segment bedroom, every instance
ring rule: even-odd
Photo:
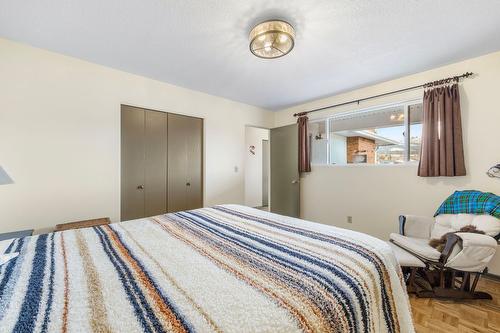
[[[268,209],[281,215],[269,215],[265,210],[248,210],[261,219],[271,216],[273,227],[218,210],[199,212],[237,226],[293,250],[320,256],[323,264],[349,268],[359,259],[350,250],[276,227],[279,223],[338,238],[352,237],[365,246],[373,241],[387,257],[386,267],[398,259],[387,243],[392,233],[399,233],[399,215],[433,217],[439,206],[456,191],[471,190],[500,194],[498,145],[500,117],[496,101],[500,74],[500,8],[497,1],[277,1],[37,1],[0,0],[0,167],[0,226],[1,239],[17,239],[0,254],[20,251],[0,266],[0,331],[78,331],[80,323],[85,331],[161,331],[170,329],[161,309],[146,310],[147,304],[165,305],[167,297],[184,316],[183,328],[193,331],[273,331],[331,331],[332,314],[323,307],[307,307],[303,302],[324,302],[328,307],[336,298],[317,295],[322,288],[311,282],[311,294],[293,295],[295,289],[278,284],[281,275],[305,279],[303,270],[292,274],[288,266],[268,264],[264,255],[279,250],[267,248],[245,259],[265,264],[244,268],[229,250],[247,253],[230,241],[227,229],[219,253],[211,248],[210,256],[261,280],[252,283],[284,292],[272,297],[228,273],[229,268],[216,270],[208,259],[179,241],[186,238],[172,230],[164,239],[158,238],[167,222],[147,222],[142,236],[140,224],[118,222],[180,210],[168,207],[190,188],[197,197],[197,205],[208,208],[227,204],[266,206],[254,201],[265,198],[261,173],[263,146],[247,141],[248,128],[265,129],[269,138]],[[368,326],[358,310],[337,316],[338,331],[466,331],[492,332],[500,330],[500,253],[487,260],[488,273],[481,277],[476,290],[491,293],[493,300],[452,300],[417,296],[412,285],[402,286],[396,280],[400,265],[394,264],[387,285],[396,289],[390,297],[404,304],[388,318],[367,310]],[[424,92],[455,85],[453,81],[434,87],[419,87],[424,84],[468,73],[474,74],[458,79],[463,157],[465,175],[426,177],[418,176],[423,136]],[[135,181],[125,177],[128,158],[123,114],[130,107],[144,125],[149,114],[160,117],[150,124],[163,127],[166,138],[178,131],[182,139],[163,140],[161,168],[161,181]],[[112,232],[117,233],[149,273],[156,296],[134,291],[134,295],[145,302],[138,311],[126,304],[114,307],[111,291],[127,303],[119,277],[126,263],[114,266],[122,250]],[[252,29],[269,20],[289,22],[271,27],[283,32],[283,43],[290,53],[274,59],[263,59],[251,53]],[[297,113],[318,110],[308,114],[308,132],[300,151],[312,159],[311,172],[298,173]],[[161,271],[158,266],[173,278],[212,321],[188,311],[186,297],[175,293]],[[201,288],[218,277],[248,296],[235,297],[220,285],[223,303],[216,302],[217,291]],[[195,163],[167,155],[195,138]],[[175,254],[161,249],[162,243],[199,263],[206,275],[192,271]],[[47,254],[54,243],[54,259],[47,255],[45,264],[33,263],[38,239],[44,239]],[[277,295],[293,304],[292,309],[308,308],[301,314],[306,326],[276,301]],[[169,118],[187,118],[203,123],[190,133]],[[143,198],[161,183],[161,196],[152,209]],[[368,308],[380,300],[375,286],[364,288]],[[44,288],[28,292],[37,267]],[[67,235],[68,256],[74,262],[65,267],[61,235]],[[326,269],[301,260],[296,264],[318,273]],[[453,270],[463,280],[467,271],[449,269],[443,273],[448,283]],[[345,263],[332,256],[325,248],[347,254]],[[95,315],[94,307],[108,313],[106,324]],[[126,184],[133,184],[131,201],[124,202]],[[69,300],[64,302],[64,276],[68,276]],[[245,312],[237,304],[249,305],[248,316],[231,321]],[[200,286],[193,287],[190,272],[199,278]],[[371,283],[363,274],[355,279],[360,284]],[[130,282],[141,278],[130,268]],[[408,281],[414,266],[403,268]],[[350,151],[348,142],[358,140],[358,147]],[[49,284],[52,262],[57,273]],[[440,270],[417,269],[419,275]],[[138,318],[119,321],[125,313]],[[132,247],[128,234],[138,235]],[[360,141],[369,142],[372,148],[360,147]],[[201,233],[187,239],[202,241]],[[252,170],[261,172],[256,177],[246,174]],[[263,319],[249,324],[259,313]],[[143,144],[138,156],[147,155]],[[207,236],[205,242],[222,242]],[[67,223],[90,220],[94,221],[72,225]],[[35,312],[30,302],[38,299]],[[251,306],[251,299],[264,307]],[[185,217],[176,226],[188,223]],[[86,295],[93,290],[100,296]]]

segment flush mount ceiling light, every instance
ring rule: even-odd
[[[289,53],[293,49],[294,45],[295,32],[293,27],[287,22],[279,20],[271,20],[260,23],[251,30],[249,38],[250,38],[250,50],[257,57],[269,59],[281,57]]]

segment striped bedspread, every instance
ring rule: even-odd
[[[386,243],[364,234],[273,214],[237,205],[225,205],[96,227],[23,238],[15,241],[8,251],[20,251],[20,255],[0,268],[0,332],[409,332],[413,332],[409,303],[394,256]]]

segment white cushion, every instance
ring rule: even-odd
[[[403,227],[403,234],[410,237],[423,238],[429,238],[432,228],[435,223],[435,218],[431,217],[412,215],[404,215],[405,221]]]
[[[446,266],[454,269],[475,272],[482,272],[488,264],[495,254],[497,247],[497,243],[495,239],[486,235],[470,233],[456,233],[462,240],[462,248],[457,255],[452,257],[447,261]]]
[[[413,255],[409,252],[396,245],[395,243],[391,242],[387,242],[391,248],[394,253],[397,260],[400,266],[407,267],[425,267],[425,264],[419,259]]]
[[[488,235],[494,237],[499,233],[500,233],[500,219],[497,218],[490,215],[485,214],[483,215],[476,215],[474,219],[472,224],[475,225],[478,230],[482,230],[483,231]]]
[[[394,243],[406,250],[423,258],[428,259],[434,261],[438,261],[441,255],[441,253],[434,248],[428,245],[429,239],[417,238],[409,237],[405,236],[395,233],[391,233],[390,238]]]
[[[495,237],[500,231],[500,219],[487,214],[483,215],[465,214],[443,214],[436,216],[435,221],[436,221],[431,232],[431,238],[439,238],[443,235],[449,232],[455,232],[468,225],[476,226],[477,229],[485,232],[486,234]]]
[[[0,255],[3,255],[6,251],[10,245],[14,240],[15,239],[7,239],[9,240],[4,240],[0,241]]]

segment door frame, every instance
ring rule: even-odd
[[[243,138],[244,144],[243,144],[245,155],[247,151],[246,142],[246,130],[248,127],[262,129],[268,130],[269,134],[268,140],[269,142],[269,154],[270,154],[270,131],[274,128],[272,127],[268,127],[259,125],[245,124],[244,127],[244,140]],[[270,155],[269,155],[268,166],[268,208],[270,208],[271,204],[271,174]],[[244,160],[244,170],[243,174],[244,180],[244,187],[245,185],[246,187],[245,180],[246,164]],[[244,188],[244,193],[243,202],[245,198],[245,187]]]
[[[262,194],[262,201],[264,204],[264,192],[266,196],[266,205],[263,205],[263,207],[270,207],[270,151],[270,129],[269,131],[269,135],[267,140],[262,140],[263,161],[262,166],[262,185],[264,188],[264,183],[267,190],[267,194],[263,189],[261,196]],[[264,182],[264,175],[267,174],[266,180],[268,181]],[[266,147],[266,150],[263,148]],[[263,162],[268,162],[266,163]]]

